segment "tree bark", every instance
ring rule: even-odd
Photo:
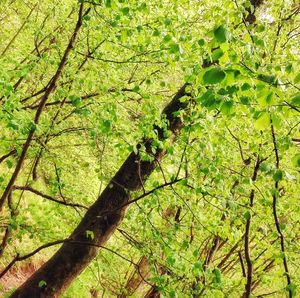
[[[152,286],[154,287],[151,287],[144,297],[145,298],[159,298],[160,296],[160,294],[157,287],[156,286]]]
[[[89,209],[82,220],[72,233],[69,238],[51,258],[21,286],[11,295],[12,298],[59,297],[68,287],[71,283],[88,265],[96,256],[100,248],[108,240],[122,220],[127,205],[130,200],[130,192],[136,191],[141,189],[148,176],[152,173],[158,163],[166,153],[161,149],[156,149],[154,154],[151,147],[152,139],[145,139],[136,147],[139,149],[144,146],[147,152],[154,157],[154,161],[145,161],[141,159],[139,153],[132,152],[93,205]],[[174,115],[174,112],[183,111],[188,105],[188,101],[181,101],[182,96],[191,96],[186,91],[186,83],[177,93],[163,111],[163,115],[168,121],[168,128],[172,135],[173,141],[184,125],[180,117]],[[158,126],[154,126],[158,137],[161,140],[165,139],[165,131]]]

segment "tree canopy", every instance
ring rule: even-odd
[[[299,202],[300,160],[300,120],[299,5],[298,1],[252,0],[170,0],[164,1],[86,0],[2,0],[0,12],[0,190],[0,293],[5,297],[157,297],[298,297],[300,289],[299,253],[300,241],[300,206]]]

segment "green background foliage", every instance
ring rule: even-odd
[[[39,123],[35,125],[33,121],[40,97],[56,70],[75,26],[79,4],[76,0],[56,1],[21,1],[3,0],[0,9],[0,129],[0,156],[16,151],[0,163],[0,188],[4,190],[15,167],[27,134],[34,128],[35,134],[16,184],[29,186],[62,201],[89,206],[93,203],[131,151],[136,150],[136,145],[142,138],[154,138],[156,148],[164,148],[168,154],[144,186],[146,192],[176,178],[183,178],[171,186],[161,188],[130,206],[122,224],[98,256],[65,293],[63,297],[90,297],[90,289],[96,289],[106,297],[115,297],[123,291],[135,263],[144,255],[149,260],[151,276],[134,297],[140,297],[154,283],[163,297],[191,297],[200,293],[206,297],[241,297],[246,281],[242,268],[245,264],[243,239],[246,221],[251,219],[250,244],[254,282],[260,281],[253,291],[255,297],[267,293],[274,293],[272,297],[285,297],[290,289],[300,294],[299,252],[300,209],[299,200],[300,159],[299,146],[299,82],[299,19],[296,2],[271,0],[256,9],[256,23],[245,22],[247,8],[253,9],[249,1],[209,1],[179,0],[157,1],[113,0],[86,2],[84,7],[92,9],[83,19],[83,25],[61,76],[44,109]],[[2,268],[18,253],[25,254],[45,243],[68,237],[86,210],[54,203],[30,192],[16,189],[12,193],[13,214],[6,204],[1,215],[1,235],[9,226],[10,236],[0,263]],[[193,100],[186,111],[179,113],[186,125],[175,143],[158,141],[152,124],[165,127],[165,120],[160,117],[163,108],[184,82],[189,83]],[[46,262],[58,247],[51,247],[23,262],[32,263]],[[281,231],[284,235],[285,253],[280,247],[279,235],[275,225],[272,205],[274,197]],[[205,260],[216,236],[220,241],[219,246],[206,268]],[[292,282],[287,289],[282,261],[286,257]],[[256,181],[251,180],[258,155],[265,160],[260,164]],[[254,205],[249,204],[250,190],[255,190]],[[274,144],[280,161],[277,167]],[[221,263],[234,246],[234,251]],[[22,262],[15,265],[22,271]],[[179,211],[179,220],[174,218]]]

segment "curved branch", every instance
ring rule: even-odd
[[[15,186],[14,185],[13,190],[22,190],[31,192],[46,199],[60,204],[66,206],[82,208],[87,209],[89,208],[85,206],[80,204],[72,203],[68,203],[64,201],[59,200],[41,192],[29,186]]]

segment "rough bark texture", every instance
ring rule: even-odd
[[[55,254],[34,274],[10,296],[14,298],[58,297],[97,255],[99,249],[110,237],[122,220],[125,210],[124,206],[130,199],[130,192],[141,189],[145,181],[155,168],[159,160],[164,156],[165,152],[158,149],[154,155],[155,159],[151,162],[141,160],[139,154],[132,152],[128,157],[97,200],[89,209],[84,217],[69,238]],[[172,132],[173,138],[178,134],[183,125],[180,117],[174,116],[174,112],[180,111],[186,108],[188,104],[188,101],[181,102],[180,100],[183,96],[190,95],[185,92],[186,86],[185,84],[177,93],[172,100],[166,107],[163,113],[169,123],[168,129]],[[150,154],[152,139],[147,139],[140,143],[139,149],[143,145]],[[162,129],[158,127],[154,127],[157,132],[160,139],[164,139],[164,134]],[[39,287],[40,281],[44,281],[44,286]],[[92,233],[93,237],[88,237]]]
[[[160,296],[160,294],[157,287],[153,286],[155,287],[151,287],[144,297],[145,298],[159,298]]]

